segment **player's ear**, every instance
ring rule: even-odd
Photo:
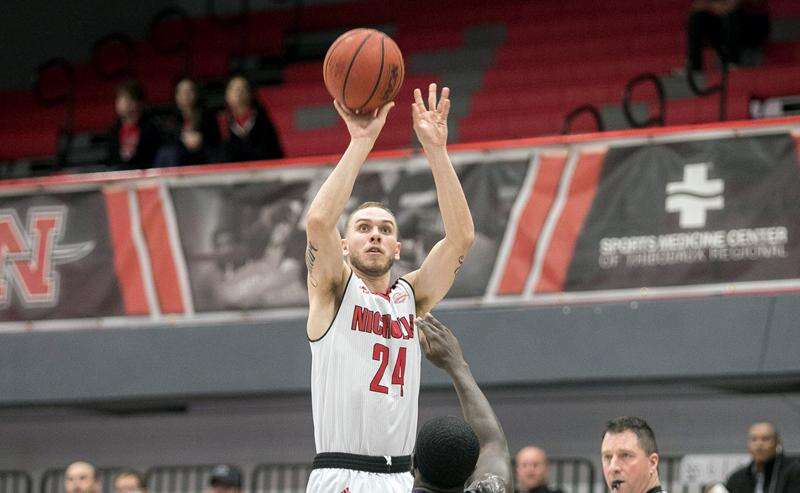
[[[401,243],[399,242],[396,243],[394,255],[395,260],[399,260],[400,258]]]
[[[341,241],[342,254],[346,257],[349,253],[348,247],[347,246],[347,242],[345,238],[342,238]]]

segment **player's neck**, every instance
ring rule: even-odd
[[[351,268],[355,274],[360,278],[372,293],[386,293],[390,286],[391,274],[391,270],[381,275],[377,276],[371,275],[364,272],[351,265]]]

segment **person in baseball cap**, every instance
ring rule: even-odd
[[[209,480],[209,484],[210,488],[209,493],[241,493],[242,489],[242,473],[237,467],[229,465],[217,465],[212,469]]]

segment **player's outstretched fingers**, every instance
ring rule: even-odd
[[[337,100],[334,100],[334,105],[335,109],[344,120],[348,119],[352,116],[350,112]]]
[[[381,107],[380,109],[376,110],[376,116],[381,119],[385,120],[390,110],[395,106],[395,102],[389,102]]]
[[[437,99],[437,87],[435,83],[431,83],[429,86],[428,101],[428,110],[435,111],[437,107],[436,101]]]
[[[448,103],[449,101],[449,97],[450,91],[449,87],[444,87],[442,90],[439,102],[437,107],[437,111],[443,111],[443,106],[447,100]]]
[[[419,88],[415,88],[413,93],[414,95],[415,105],[416,103],[419,108],[420,112],[426,111],[425,110],[425,105],[422,99],[421,91]]]

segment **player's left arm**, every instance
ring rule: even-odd
[[[404,276],[414,288],[417,313],[424,314],[430,311],[448,292],[472,244],[474,237],[474,225],[465,195],[447,152],[447,117],[450,109],[449,88],[442,88],[441,97],[437,104],[437,95],[436,84],[430,84],[427,110],[419,89],[414,90],[415,103],[411,106],[415,132],[424,150],[431,168],[435,184],[440,212],[444,223],[445,237],[433,247],[419,269]]]

